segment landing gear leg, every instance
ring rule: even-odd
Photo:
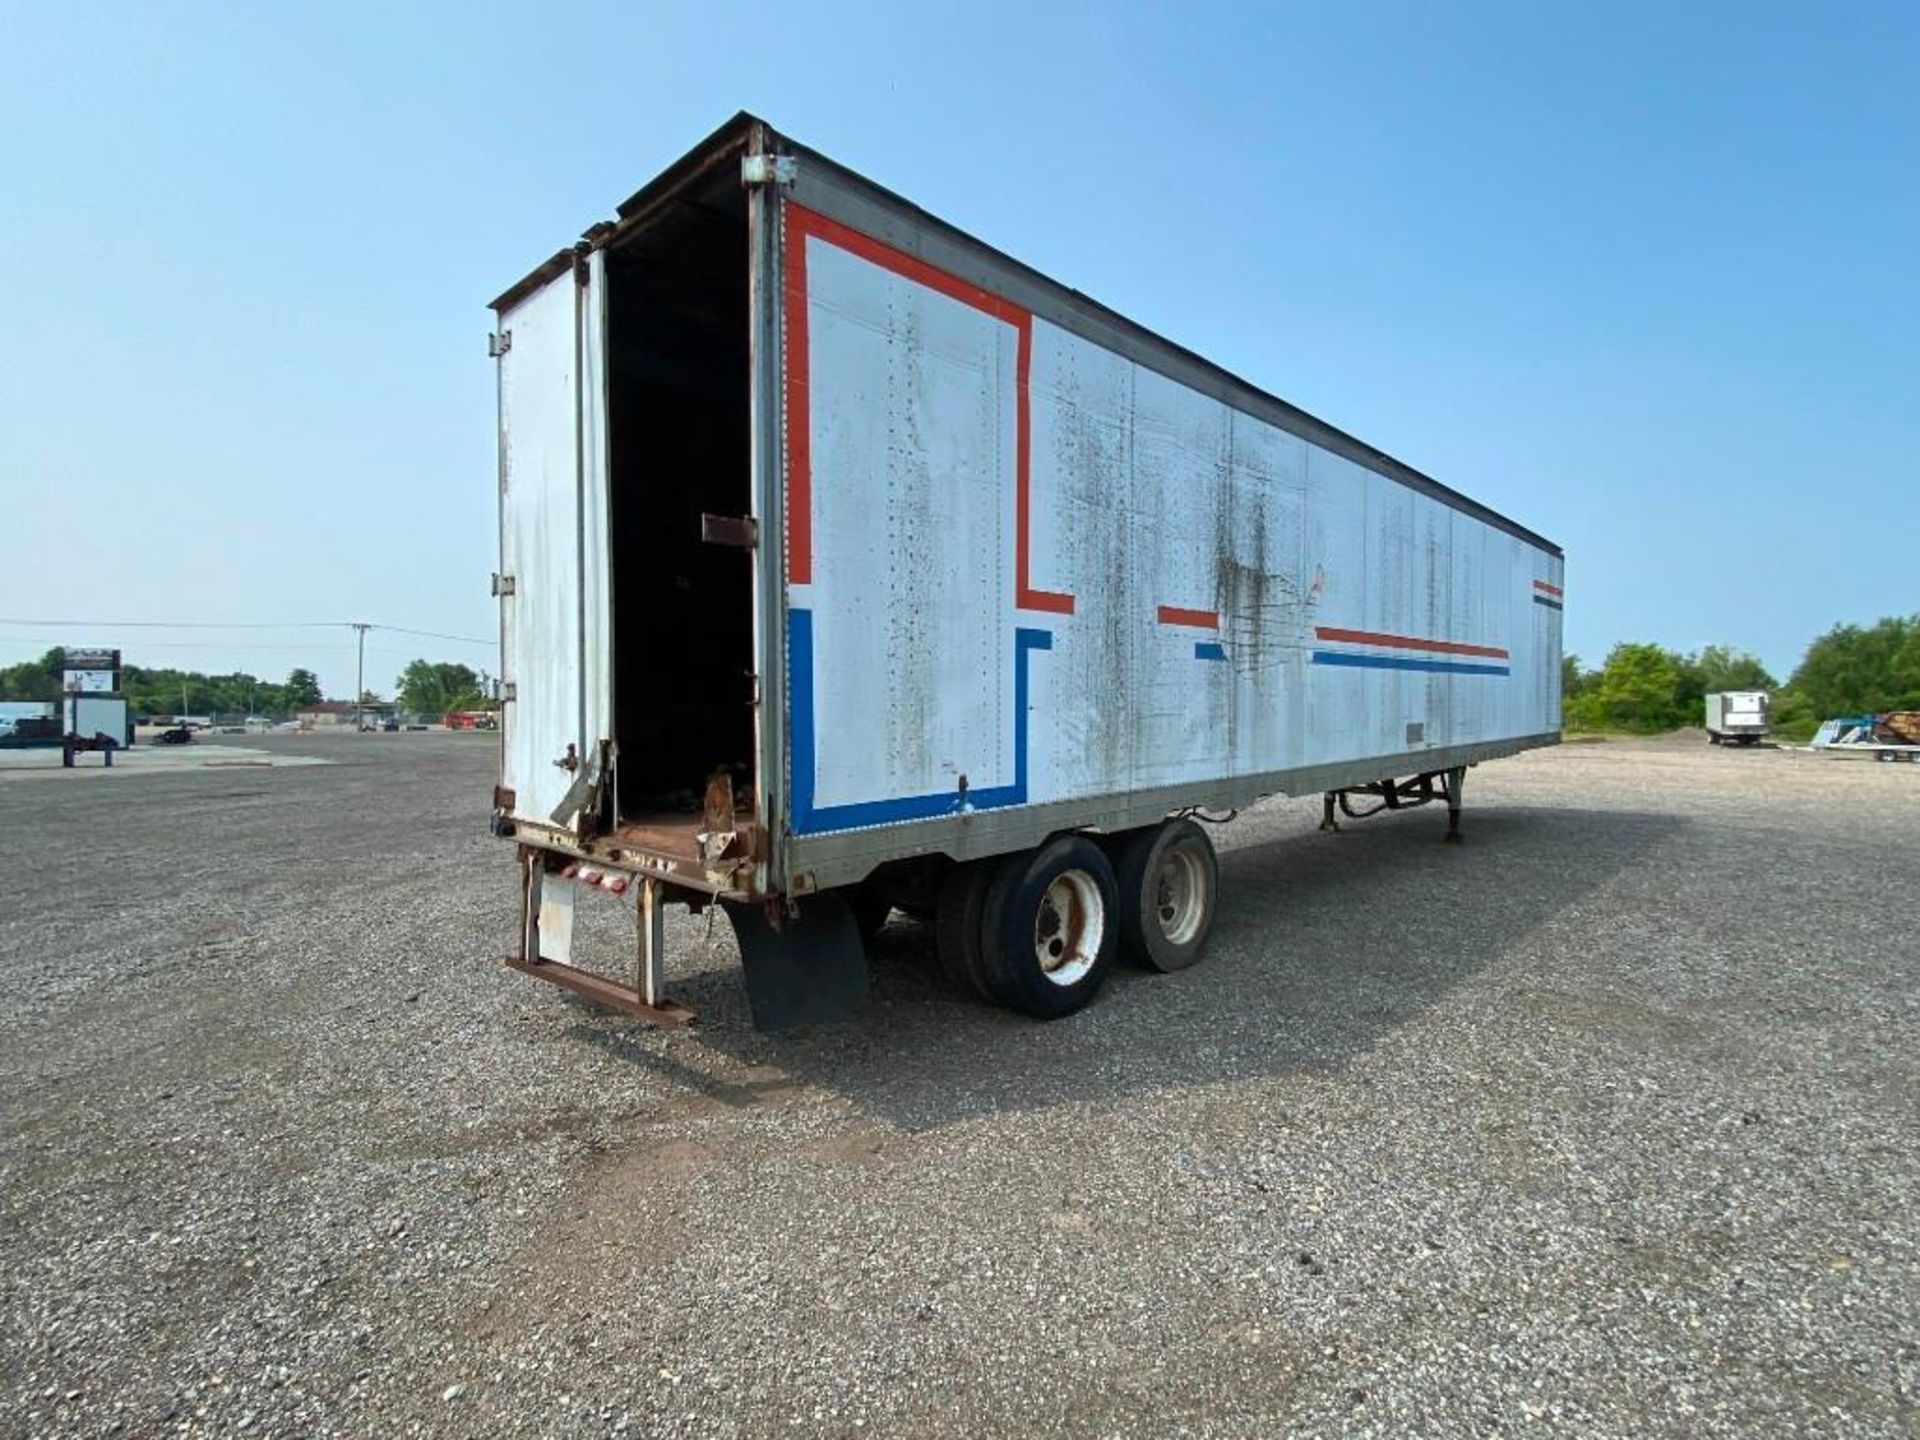
[[[1340,828],[1336,816],[1336,803],[1338,791],[1326,791],[1323,796],[1323,816],[1318,829],[1323,832],[1339,832]]]
[[[1466,767],[1453,767],[1444,772],[1444,788],[1448,810],[1448,826],[1443,840],[1447,843],[1463,843],[1459,826],[1461,811],[1461,794],[1466,773]]]

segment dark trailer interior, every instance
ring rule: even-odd
[[[701,816],[712,779],[725,775],[743,822],[753,802],[755,743],[752,634],[753,551],[739,544],[703,538],[703,517],[742,518],[750,512],[750,361],[747,194],[740,180],[738,150],[728,150],[690,176],[668,175],[622,207],[620,225],[605,247],[608,374],[609,517],[616,796],[616,822],[631,831],[685,831],[690,818]]]

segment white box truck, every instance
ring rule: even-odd
[[[932,920],[943,965],[989,999],[1047,1018],[1084,1005],[1119,954],[1167,971],[1196,960],[1214,914],[1217,866],[1202,825],[1266,795],[1324,795],[1324,819],[1440,800],[1455,835],[1465,768],[1559,739],[1563,552],[1533,532],[987,246],[743,114],[496,299],[503,735],[493,828],[519,845],[522,920],[510,965],[667,1024],[690,1013],[662,994],[661,906],[721,904],[738,934],[754,1023],[774,1028],[841,1014],[865,993],[862,939],[898,905]],[[574,901],[593,889],[622,895],[639,919],[631,976],[592,974],[573,963]]]
[[[1705,696],[1705,724],[1710,745],[1732,743],[1744,746],[1755,744],[1769,733],[1769,694],[1763,691],[1711,692]]]

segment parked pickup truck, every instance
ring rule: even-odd
[[[1324,795],[1325,812],[1444,802],[1455,834],[1466,768],[1559,738],[1563,552],[1541,536],[978,241],[748,115],[738,116],[498,297],[490,347],[498,367],[503,737],[493,828],[518,845],[522,922],[509,964],[669,1024],[691,1013],[663,994],[661,906],[720,904],[737,931],[754,1022],[770,1028],[841,1015],[865,993],[862,938],[900,906],[933,920],[943,964],[990,999],[1043,1018],[1067,1014],[1092,998],[1117,956],[1175,971],[1199,958],[1215,913],[1219,876],[1205,823],[1266,795]],[[588,973],[573,962],[573,909],[586,893],[619,894],[640,920],[632,979]]]

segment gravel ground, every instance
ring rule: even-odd
[[[1920,1424],[1920,1047],[1920,771],[1671,742],[1566,746],[1473,772],[1465,847],[1442,847],[1432,810],[1316,835],[1312,801],[1269,803],[1222,832],[1223,904],[1207,964],[1177,978],[1124,974],[1080,1017],[1042,1027],[945,992],[923,927],[898,918],[879,941],[873,1006],[855,1023],[779,1038],[749,1030],[730,933],[672,912],[673,982],[704,1022],[666,1035],[591,1010],[498,964],[514,922],[511,849],[483,833],[494,746],[484,736],[400,735],[246,742],[336,760],[331,766],[17,779],[0,788],[0,966],[0,1434],[935,1435],[1913,1435]]]

